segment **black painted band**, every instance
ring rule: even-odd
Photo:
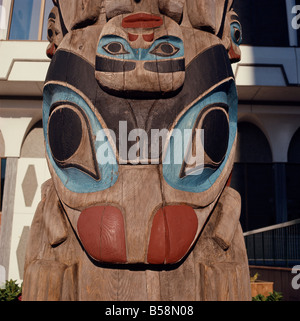
[[[96,71],[105,72],[110,72],[115,73],[132,71],[136,68],[136,64],[135,62],[120,60],[111,59],[97,56],[96,59]]]
[[[185,60],[183,59],[179,59],[181,60],[171,60],[163,61],[145,62],[144,65],[144,69],[152,72],[161,73],[169,73],[176,72],[185,71]]]
[[[150,100],[144,99],[145,93],[141,96],[144,105],[148,104],[152,106],[150,112],[148,108],[144,108],[148,114],[144,116],[145,124],[139,125],[148,132],[152,128],[158,129],[169,128],[183,108],[218,84],[226,79],[233,79],[234,77],[227,51],[223,45],[216,45],[207,49],[194,58],[186,68],[185,81],[183,87],[173,96],[167,98],[161,93],[153,93],[154,100]],[[101,115],[108,128],[114,131],[117,135],[117,147],[118,143],[119,121],[127,121],[128,127],[128,132],[137,127],[136,117],[134,113],[137,107],[140,114],[141,111],[140,106],[141,102],[139,98],[128,100],[126,97],[127,92],[120,92],[124,97],[110,94],[99,85],[95,77],[95,67],[75,54],[62,50],[58,50],[55,54],[49,68],[46,80],[46,84],[50,81],[63,83],[67,83],[76,88],[86,96],[97,109]]]

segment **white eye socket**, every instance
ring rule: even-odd
[[[127,54],[129,53],[125,48],[123,44],[120,42],[112,42],[108,44],[104,46],[103,45],[103,49],[108,53],[112,55],[116,55]]]
[[[168,42],[164,42],[159,44],[149,53],[159,56],[166,57],[170,57],[176,54],[179,50],[180,49],[176,47],[172,44]]]

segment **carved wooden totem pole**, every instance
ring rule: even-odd
[[[44,87],[43,120],[47,159],[52,179],[43,185],[42,198],[33,221],[26,256],[23,299],[31,300],[250,300],[250,286],[248,265],[242,230],[239,222],[241,202],[239,194],[228,185],[233,166],[237,133],[237,95],[231,63],[240,60],[241,25],[232,7],[232,0],[56,0],[49,17],[48,30],[49,45],[46,53],[52,60]]]

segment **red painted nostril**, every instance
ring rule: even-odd
[[[198,221],[196,213],[191,207],[184,205],[180,205],[176,206],[168,206],[160,209],[155,215],[153,221],[148,250],[147,262],[151,264],[171,264],[179,262],[187,253],[194,241],[197,233],[198,225]]]
[[[126,255],[125,230],[124,225],[124,221],[122,213],[118,208],[110,206],[100,206],[96,207],[93,207],[86,209],[81,213],[77,223],[77,228],[79,237],[87,253],[94,259],[100,262],[115,263],[126,263],[127,260]]]
[[[128,35],[129,41],[133,42],[137,40],[139,36],[139,35],[128,33]]]
[[[144,41],[148,42],[152,42],[154,39],[154,33],[150,33],[152,34],[144,34],[143,37]]]

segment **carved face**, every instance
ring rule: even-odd
[[[96,261],[110,263],[131,263],[170,264],[178,262],[189,252],[230,176],[233,164],[236,136],[237,96],[230,62],[240,60],[241,28],[236,15],[231,9],[232,1],[224,0],[185,0],[98,1],[94,0],[76,1],[61,0],[55,1],[58,24],[52,14],[49,28],[60,26],[63,39],[55,48],[44,88],[44,100],[43,117],[47,157],[53,181],[65,212],[88,255]]]

